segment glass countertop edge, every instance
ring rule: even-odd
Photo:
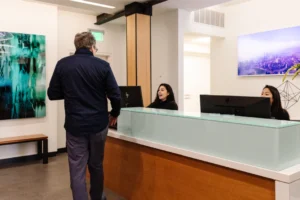
[[[267,120],[267,121],[271,120],[274,122],[272,119],[263,119],[248,117],[237,116],[223,115],[217,114],[197,113],[202,115],[196,116],[188,115],[180,111],[161,110],[157,109],[143,108],[122,108],[122,111],[126,111],[138,113],[150,114],[155,115],[159,115],[173,117],[178,117],[183,118],[194,119],[212,121],[226,123],[238,124],[252,126],[256,126],[268,128],[273,128],[280,129],[295,126],[300,125],[300,123],[299,122],[289,121],[281,121],[282,122],[280,123],[285,122],[285,124],[275,124],[261,123],[263,122],[258,123],[257,124],[258,120]],[[246,119],[250,119],[257,120],[257,123],[253,122],[253,123],[245,121],[238,121],[240,120],[244,120]],[[173,113],[168,113],[168,112],[172,112]],[[277,122],[280,122],[278,119]],[[203,115],[205,116],[200,116]]]

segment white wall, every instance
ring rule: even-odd
[[[46,69],[47,83],[49,83],[52,74],[57,60],[57,6],[47,5],[31,2],[27,2],[20,0],[10,0],[3,3],[1,3],[0,22],[1,26],[0,31],[14,32],[46,35]],[[47,100],[46,105],[47,113],[45,118],[39,119],[6,120],[0,122],[0,137],[9,137],[30,134],[42,133],[48,135],[49,139],[49,152],[53,152],[57,150],[57,103]],[[20,144],[18,145],[0,146],[0,159],[35,154],[36,152],[36,144]]]
[[[174,10],[160,15],[154,15],[152,18],[152,33],[152,70],[152,99],[154,100],[157,92],[158,86],[162,83],[167,83],[171,85],[175,94],[176,101],[178,101],[179,93],[178,72],[179,74],[178,68],[179,64],[178,47],[178,11]]]
[[[206,34],[218,37],[224,36],[224,31],[217,28],[213,28],[206,26],[202,26],[197,23],[193,23],[191,12],[180,9],[158,15],[154,15],[152,18],[152,97],[155,98],[157,89],[160,83],[165,82],[171,85],[175,93],[176,100],[179,106],[179,110],[184,110],[184,83],[185,79],[184,72],[184,37],[185,33],[191,33]]]
[[[185,80],[184,71],[184,35],[187,33],[199,34],[217,37],[224,37],[224,29],[193,22],[193,13],[182,9],[178,9],[167,13],[152,17],[152,96],[155,97],[158,85],[162,82],[170,83],[174,90],[176,99],[179,106],[179,110],[185,110],[184,91],[184,84]],[[207,87],[211,87],[209,83]]]
[[[191,13],[185,10],[179,9],[177,10],[178,14],[178,39],[177,37],[178,45],[177,53],[178,57],[178,73],[177,71],[178,79],[178,102],[179,110],[184,110],[184,36],[186,32],[187,28],[186,20],[187,20],[189,15]]]
[[[96,16],[89,15],[72,12],[62,10],[58,10],[58,55],[59,59],[68,56],[72,52],[74,53],[75,49],[74,44],[74,38],[75,34],[84,31],[88,31],[88,29],[101,30],[105,31],[104,40],[103,42],[98,42],[97,45],[98,50],[97,54],[108,55],[111,66],[116,78],[119,85],[126,85],[127,80],[126,63],[126,29],[125,25],[106,24],[102,26],[97,26],[93,24],[96,22]],[[66,139],[64,125],[65,117],[64,104],[61,100],[58,105],[58,148],[62,148],[66,146]]]
[[[280,85],[282,81],[282,76],[249,77],[237,77],[237,70],[238,59],[237,54],[237,37],[241,35],[267,31],[272,30],[296,26],[300,26],[300,21],[295,13],[298,13],[300,2],[299,0],[253,0],[246,3],[230,6],[225,9],[225,24],[226,28],[225,33],[225,39],[214,39],[212,42],[212,58],[211,62],[212,68],[212,76],[211,85],[213,94],[251,95],[260,95],[262,89],[267,83],[276,87]],[[300,119],[300,102],[289,110],[292,119]],[[300,76],[293,83],[299,86],[300,84]]]

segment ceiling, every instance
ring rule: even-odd
[[[190,11],[198,10],[199,9],[209,7],[227,2],[232,1],[230,0],[169,0],[165,2],[158,5],[157,7],[159,7],[163,8],[163,7],[171,9],[182,9]]]
[[[35,0],[37,1],[54,4],[56,4],[65,8],[66,10],[68,6],[70,9],[71,7],[75,11],[78,9],[82,10],[86,10],[87,12],[84,13],[90,13],[88,14],[98,15],[104,13],[112,14],[116,12],[124,9],[124,6],[133,2],[133,0],[88,0],[86,0],[91,2],[98,3],[108,5],[116,7],[115,9],[110,9],[81,3],[75,2],[68,0]],[[136,2],[143,2],[146,0],[134,0]]]
[[[112,14],[116,12],[124,9],[124,6],[133,2],[144,2],[147,0],[86,0],[92,2],[104,4],[116,7],[115,9],[111,9],[94,6],[76,2],[73,2],[69,0],[35,0],[37,1],[46,3],[57,4],[62,9],[70,11],[83,13],[85,14],[98,15],[103,13],[107,13]],[[165,2],[154,6],[153,10],[154,14],[158,14],[173,9],[182,9],[190,11],[195,10],[202,8],[208,7],[226,2],[231,0],[169,0]]]
[[[221,12],[223,12],[223,9],[227,7],[234,6],[240,4],[246,3],[252,0],[233,0],[220,4],[210,7],[208,8],[210,9]]]

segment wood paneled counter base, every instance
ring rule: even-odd
[[[257,176],[245,173],[181,156],[129,142],[110,137],[107,138],[104,166],[105,174],[105,187],[115,192],[128,200],[275,200],[275,181]]]

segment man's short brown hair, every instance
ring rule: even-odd
[[[96,41],[93,35],[89,32],[83,32],[81,33],[77,33],[75,37],[74,42],[76,49],[85,48],[89,49],[93,47],[94,45],[95,47]]]

